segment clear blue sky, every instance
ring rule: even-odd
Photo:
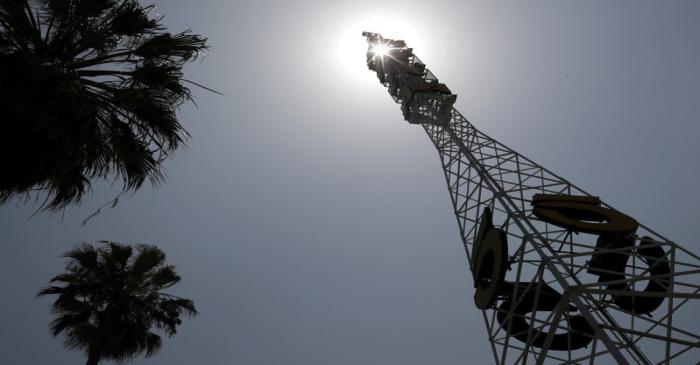
[[[184,280],[172,292],[195,300],[201,316],[184,324],[176,337],[165,341],[160,355],[134,364],[403,364],[478,364],[490,361],[483,321],[472,300],[472,284],[437,154],[421,128],[404,123],[400,111],[364,64],[362,30],[379,31],[390,37],[405,38],[422,60],[458,95],[456,107],[479,128],[698,254],[700,133],[700,1],[365,1],[207,1],[163,0],[156,5],[173,31],[188,28],[209,37],[212,50],[204,59],[187,67],[188,78],[226,93],[224,97],[195,89],[199,107],[184,106],[179,115],[192,135],[189,149],[178,152],[167,162],[168,182],[157,190],[145,188],[81,227],[80,222],[118,192],[105,183],[96,184],[91,201],[65,211],[65,216],[41,214],[29,220],[33,206],[9,204],[0,208],[1,243],[0,360],[3,364],[82,364],[82,354],[68,351],[48,334],[49,298],[35,299],[35,293],[65,265],[59,255],[82,241],[113,240],[156,244],[165,250]]]

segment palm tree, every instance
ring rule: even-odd
[[[186,83],[199,85],[183,78],[182,67],[206,49],[206,39],[189,31],[173,34],[163,28],[161,16],[152,14],[153,6],[142,6],[135,0],[0,0],[0,167],[0,204],[15,196],[28,196],[37,190],[47,196],[41,208],[55,210],[80,201],[84,194],[90,190],[90,180],[114,177],[123,182],[123,191],[135,191],[147,180],[156,185],[163,180],[161,165],[167,155],[183,144],[188,136],[176,117],[176,108],[192,98]]]
[[[170,336],[174,335],[183,315],[192,316],[198,314],[191,300],[166,294],[161,291],[178,283],[180,279],[173,266],[165,264],[165,253],[155,246],[138,245],[134,247],[113,242],[103,241],[104,246],[97,248],[86,243],[64,254],[70,260],[66,267],[66,271],[51,280],[52,286],[42,289],[38,296],[59,295],[51,307],[55,317],[51,324],[51,335],[56,336],[63,335],[66,348],[83,350],[88,358],[87,365],[96,365],[101,360],[124,361],[143,354],[147,357],[154,355],[161,347],[161,337],[152,330],[161,330]]]

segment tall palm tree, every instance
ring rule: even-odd
[[[135,191],[146,181],[157,184],[163,180],[161,165],[165,157],[185,141],[187,134],[176,117],[176,108],[192,98],[186,83],[198,85],[183,78],[182,66],[206,49],[206,39],[189,31],[171,34],[162,26],[162,16],[152,14],[153,6],[141,6],[137,0],[0,0],[0,169],[0,204],[15,196],[27,196],[36,190],[47,194],[42,208],[55,210],[80,201],[84,194],[89,191],[91,180],[115,177],[123,182],[123,191]]]
[[[138,245],[134,247],[104,240],[104,246],[97,248],[86,243],[64,254],[70,260],[66,267],[66,271],[50,280],[53,285],[40,291],[38,296],[59,295],[51,307],[55,317],[51,324],[51,335],[56,336],[63,335],[66,348],[83,350],[88,358],[87,365],[96,365],[102,360],[121,361],[131,359],[141,354],[150,357],[161,348],[161,337],[153,331],[162,331],[172,337],[176,332],[177,326],[181,324],[181,316],[193,316],[197,314],[194,303],[190,300],[163,293],[162,291],[181,281],[173,266],[165,264],[165,253],[155,246]]]

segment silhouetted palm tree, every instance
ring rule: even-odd
[[[41,290],[38,295],[59,295],[52,305],[52,311],[56,316],[51,325],[52,336],[63,335],[65,344],[68,348],[81,350],[86,353],[88,365],[98,364],[100,360],[128,360],[142,354],[149,358],[161,348],[161,337],[152,330],[162,330],[170,336],[174,335],[183,315],[192,316],[197,314],[193,301],[160,292],[179,282],[180,278],[172,266],[165,264],[165,254],[155,246],[138,245],[134,247],[113,242],[104,242],[105,246],[97,248],[86,243],[68,252],[63,256],[70,258],[66,271],[50,280],[54,285]]]
[[[183,64],[193,59],[206,48],[206,39],[187,31],[176,34],[168,33],[162,25],[162,17],[151,14],[154,7],[141,5],[135,0],[0,0],[0,170],[0,204],[13,196],[39,190],[48,193],[43,208],[56,209],[78,202],[90,188],[90,179],[114,176],[123,180],[124,191],[137,190],[147,179],[156,184],[162,181],[161,161],[181,144],[187,136],[176,116],[176,108],[192,97],[182,73]]]

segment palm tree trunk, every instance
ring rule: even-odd
[[[88,354],[88,359],[86,365],[98,365],[101,355],[100,356],[100,351],[94,350],[90,350]]]

